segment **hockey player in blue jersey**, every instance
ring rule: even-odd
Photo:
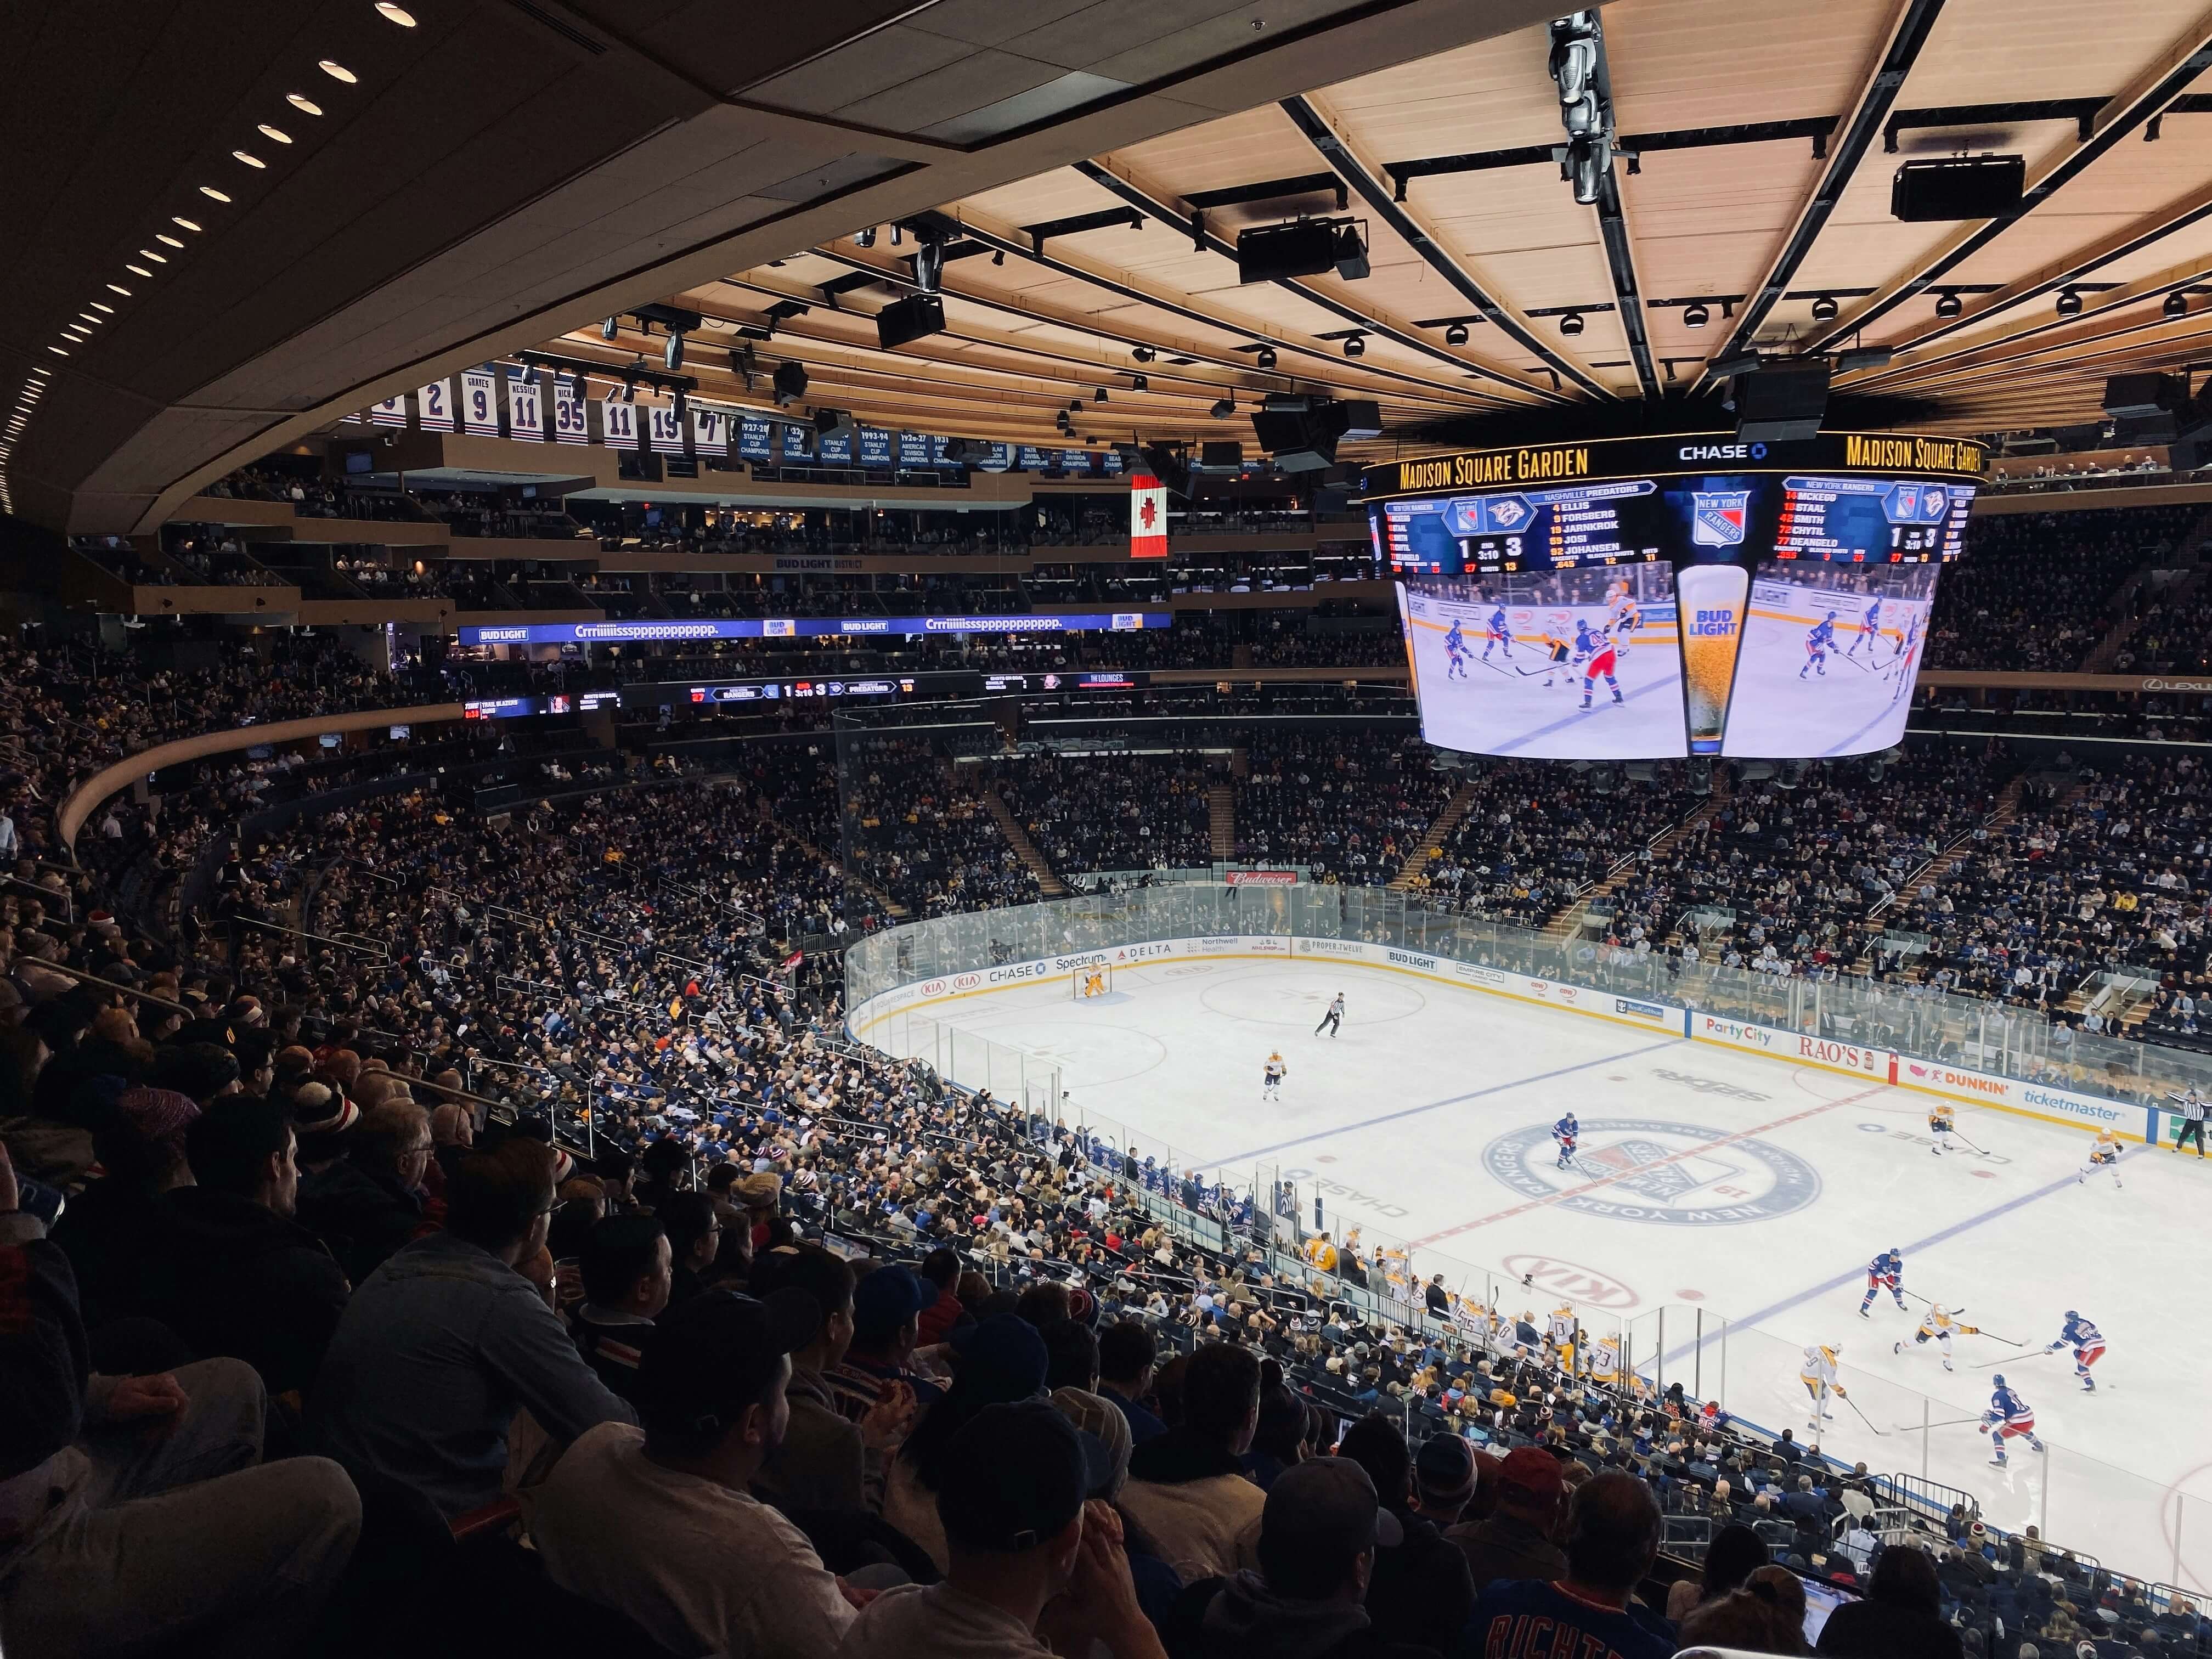
[[[1844,653],[1847,657],[1854,657],[1861,643],[1868,644],[1869,648],[1869,662],[1873,660],[1875,654],[1874,647],[1880,642],[1881,600],[1878,596],[1871,599],[1863,617],[1860,630]]]
[[[2070,1346],[2074,1352],[2075,1373],[2085,1392],[2094,1392],[2096,1387],[2089,1369],[2105,1352],[2105,1342],[2098,1328],[2075,1310],[2068,1310],[2061,1336],[2047,1346],[2045,1352],[2057,1352]]]
[[[1463,635],[1462,620],[1455,617],[1443,641],[1449,659],[1448,678],[1466,678],[1465,662],[1471,653]]]
[[[1574,1114],[1570,1110],[1552,1127],[1552,1136],[1559,1149],[1555,1168],[1565,1170],[1571,1164],[1579,1139],[1579,1124]]]
[[[1577,656],[1583,661],[1582,709],[1590,708],[1596,679],[1601,676],[1611,692],[1614,706],[1626,703],[1615,675],[1616,649],[1613,641],[1591,629],[1587,621],[1578,621],[1575,648]]]
[[[1902,1261],[1901,1249],[1891,1249],[1873,1258],[1869,1266],[1866,1291],[1858,1312],[1862,1318],[1870,1317],[1869,1310],[1881,1289],[1887,1288],[1900,1310],[1908,1311],[1901,1294]]]
[[[1823,620],[1809,630],[1806,642],[1808,662],[1801,668],[1799,678],[1803,679],[1808,671],[1816,671],[1820,677],[1825,678],[1825,664],[1829,652],[1835,644],[1835,620],[1838,613],[1831,610]]]
[[[2007,1384],[2002,1374],[1992,1377],[1993,1391],[1990,1404],[1982,1419],[1983,1426],[1990,1432],[1993,1453],[1990,1462],[2001,1468],[2008,1462],[2004,1442],[2010,1437],[2025,1437],[2032,1449],[2040,1453],[2046,1449],[2034,1432],[2035,1420],[2033,1412]]]
[[[1502,605],[1495,609],[1486,622],[1486,641],[1483,659],[1487,662],[1493,648],[1502,645],[1504,657],[1510,659],[1512,640],[1505,611]]]

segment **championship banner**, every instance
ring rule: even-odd
[[[694,405],[691,410],[693,450],[696,455],[720,458],[727,455],[728,417],[724,410]]]
[[[416,393],[419,427],[424,430],[450,432],[455,430],[451,383],[440,379],[418,388]]]
[[[589,442],[584,384],[574,379],[562,378],[555,383],[555,432],[558,443],[580,445]]]
[[[825,466],[849,466],[853,462],[854,432],[848,429],[821,434],[818,441],[818,456],[820,463]]]
[[[739,457],[743,459],[765,461],[773,458],[775,428],[766,417],[744,414],[737,418]]]
[[[902,430],[897,436],[897,465],[902,468],[926,469],[931,465],[930,441],[927,435]]]
[[[462,430],[471,435],[500,436],[496,375],[488,366],[465,371],[460,378]]]
[[[399,393],[381,400],[371,406],[367,417],[370,424],[383,427],[405,427],[408,422],[405,393]]]
[[[859,459],[861,465],[871,468],[890,468],[894,463],[894,435],[891,430],[863,426],[859,428]]]
[[[640,446],[640,423],[635,403],[623,401],[617,389],[599,404],[602,446],[614,449],[635,451]]]
[[[1131,476],[1130,558],[1134,559],[1167,559],[1169,553],[1167,529],[1167,491],[1159,479],[1147,473],[1138,473]]]
[[[639,405],[646,410],[649,446],[653,452],[666,454],[683,454],[685,451],[684,424],[672,403],[666,404],[655,404]]]
[[[545,437],[544,398],[535,372],[527,368],[509,368],[507,387],[508,436],[521,441],[543,442]]]
[[[783,429],[781,447],[781,459],[788,462],[805,463],[812,459],[812,428],[787,424]]]

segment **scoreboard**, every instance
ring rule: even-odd
[[[1854,562],[1924,562],[1958,558],[1974,492],[1971,485],[1864,477],[1784,476],[1784,501],[1773,553],[1780,560],[1806,559]]]

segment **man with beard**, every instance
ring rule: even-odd
[[[748,1490],[788,1425],[789,1354],[812,1341],[821,1315],[807,1292],[787,1288],[760,1302],[723,1289],[705,1292],[669,1313],[646,1348],[637,1386],[643,1430],[608,1423],[580,1436],[529,1503],[532,1534],[554,1581],[592,1602],[625,1614],[672,1653],[830,1658],[854,1617],[854,1606],[798,1529]]]

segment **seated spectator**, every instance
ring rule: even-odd
[[[155,1260],[154,1242],[161,1225],[160,1195],[193,1179],[185,1149],[185,1132],[200,1111],[191,1097],[171,1091],[143,1087],[123,1091],[112,1113],[94,1131],[94,1149],[103,1174],[71,1200],[52,1229],[52,1238],[70,1256],[87,1322],[94,1326],[142,1310],[147,1267]]]
[[[1125,1319],[1106,1328],[1098,1336],[1100,1382],[1098,1393],[1117,1404],[1129,1421],[1133,1442],[1139,1447],[1166,1432],[1166,1424],[1144,1403],[1152,1386],[1157,1358],[1157,1340],[1150,1326],[1137,1319]]]
[[[410,1100],[388,1098],[365,1112],[344,1138],[349,1152],[318,1176],[301,1181],[299,1200],[301,1219],[329,1245],[354,1283],[361,1283],[394,1251],[424,1226],[422,1182],[434,1150],[428,1112]]]
[[[707,1194],[691,1190],[667,1194],[654,1206],[654,1212],[666,1230],[672,1253],[672,1270],[670,1305],[681,1304],[705,1289],[705,1275],[714,1266],[719,1251],[722,1223],[712,1200]]]
[[[775,1510],[754,1499],[748,1488],[782,1435],[791,1353],[814,1338],[820,1319],[811,1298],[789,1289],[761,1302],[718,1289],[671,1310],[636,1377],[642,1431],[626,1423],[604,1423],[582,1435],[526,1500],[532,1536],[555,1583],[629,1617],[672,1654],[829,1659],[853,1621],[854,1608],[802,1534]],[[611,1218],[602,1227],[632,1226],[648,1218]]]
[[[1679,1622],[1697,1607],[1718,1600],[1741,1586],[1755,1569],[1768,1564],[1769,1550],[1752,1528],[1738,1523],[1719,1527],[1707,1546],[1701,1577],[1680,1579],[1670,1589],[1666,1610],[1668,1619]]]
[[[1607,1471],[1578,1487],[1569,1510],[1565,1573],[1554,1580],[1534,1578],[1493,1583],[1481,1589],[1469,1637],[1480,1652],[1510,1652],[1537,1620],[1547,1622],[1553,1652],[1616,1653],[1625,1659],[1671,1659],[1678,1646],[1664,1621],[1633,1602],[1633,1592],[1656,1558],[1662,1523],[1659,1508],[1648,1485],[1622,1471]]]
[[[810,1296],[819,1315],[811,1340],[793,1354],[787,1428],[758,1476],[759,1488],[785,1507],[854,1511],[867,1505],[868,1462],[860,1430],[839,1410],[823,1376],[843,1358],[853,1328],[854,1274],[850,1265],[817,1244],[771,1250],[757,1260],[751,1285],[760,1295],[790,1287]],[[880,1489],[880,1458],[874,1471]]]
[[[1101,1644],[1112,1659],[1166,1659],[1158,1638],[1139,1604],[1113,1510],[1086,1500],[1086,1495],[1110,1479],[1110,1456],[1097,1439],[1081,1432],[1047,1401],[1030,1401],[986,1407],[953,1437],[937,1502],[951,1564],[944,1583],[886,1589],[859,1613],[840,1651],[840,1659],[1041,1659],[1051,1652],[1087,1654]]]
[[[858,1421],[874,1407],[887,1385],[902,1384],[912,1391],[920,1407],[926,1408],[942,1395],[939,1387],[910,1370],[910,1362],[920,1337],[920,1317],[936,1305],[941,1294],[937,1286],[901,1265],[879,1265],[859,1279],[854,1292],[854,1335],[842,1361],[823,1374],[838,1407],[848,1419]]]
[[[1414,1460],[1414,1491],[1421,1516],[1440,1532],[1455,1526],[1474,1503],[1479,1483],[1477,1458],[1469,1443],[1456,1433],[1437,1434],[1423,1443]]]
[[[1122,1505],[1162,1548],[1163,1558],[1188,1583],[1225,1576],[1255,1562],[1261,1514],[1267,1496],[1242,1474],[1238,1460],[1249,1449],[1257,1425],[1261,1364],[1251,1352],[1226,1342],[1199,1349],[1183,1375],[1183,1424],[1139,1446],[1132,1455],[1130,1480],[1123,1493]]]
[[[303,1389],[312,1382],[349,1299],[347,1277],[319,1239],[294,1219],[297,1180],[295,1133],[281,1106],[249,1095],[217,1097],[185,1130],[186,1153],[198,1183],[173,1188],[157,1201],[159,1219],[147,1268],[148,1310],[170,1326],[195,1355],[240,1358],[254,1367],[272,1395]]]
[[[232,1358],[210,1359],[155,1376],[106,1376],[88,1373],[86,1338],[67,1259],[35,1217],[21,1212],[14,1170],[0,1148],[0,1376],[6,1379],[6,1408],[0,1411],[0,1646],[16,1659],[52,1659],[190,1647],[222,1655],[283,1656],[301,1646],[351,1554],[361,1527],[361,1500],[342,1470],[323,1458],[296,1458],[261,1465],[266,1396],[252,1370]]]
[[[516,1413],[525,1408],[558,1447],[604,1421],[635,1422],[630,1407],[606,1389],[577,1351],[550,1304],[551,1265],[544,1245],[555,1191],[551,1153],[519,1136],[463,1162],[448,1192],[447,1230],[404,1245],[356,1291],[332,1340],[308,1405],[322,1443],[361,1480],[398,1484],[423,1494],[450,1520],[500,1498]]]
[[[1961,1659],[1963,1650],[1958,1632],[1942,1617],[1940,1592],[1935,1566],[1924,1551],[1913,1547],[1894,1546],[1884,1550],[1875,1564],[1864,1599],[1837,1608],[1822,1627],[1814,1651],[1839,1659]]]
[[[1382,1506],[1398,1522],[1401,1539],[1376,1548],[1370,1583],[1369,1612],[1377,1638],[1440,1650],[1449,1648],[1472,1612],[1475,1595],[1467,1559],[1441,1535],[1438,1527],[1411,1508],[1413,1462],[1402,1431],[1388,1417],[1377,1413],[1362,1419],[1344,1435],[1338,1455],[1359,1464],[1367,1473]]]
[[[1497,1508],[1487,1519],[1452,1526],[1443,1535],[1467,1556],[1472,1581],[1478,1593],[1492,1579],[1555,1578],[1567,1571],[1567,1559],[1553,1541],[1565,1490],[1559,1461],[1541,1448],[1523,1446],[1509,1452],[1498,1473]]]
[[[1285,1470],[1267,1495],[1255,1551],[1259,1568],[1193,1584],[1176,1602],[1169,1627],[1175,1659],[1420,1659],[1436,1650],[1391,1643],[1375,1630],[1367,1604],[1376,1555],[1403,1540],[1398,1522],[1380,1503],[1365,1470],[1351,1459],[1322,1456]]]
[[[592,1225],[580,1260],[585,1300],[570,1316],[570,1329],[579,1351],[609,1390],[635,1405],[639,1369],[656,1319],[669,1304],[672,1263],[668,1237],[658,1216],[627,1215],[606,1218]]]
[[[1048,1389],[1073,1389],[1088,1393],[1095,1391],[1099,1382],[1097,1340],[1089,1328],[1079,1320],[1068,1318],[1053,1322],[1040,1329],[1047,1347],[1048,1363],[1047,1382]]]
[[[889,1471],[881,1511],[884,1518],[926,1551],[942,1572],[949,1566],[949,1545],[939,1518],[937,1498],[952,1467],[954,1444],[969,1422],[988,1407],[1041,1397],[1048,1364],[1043,1343],[1034,1327],[1012,1313],[995,1315],[954,1334],[951,1345],[957,1364],[951,1389],[922,1417],[901,1447]]]
[[[1678,1641],[1687,1646],[1716,1646],[1765,1654],[1801,1655],[1808,1652],[1802,1633],[1807,1603],[1802,1580],[1786,1568],[1765,1565],[1756,1569],[1743,1585],[1717,1598],[1700,1603],[1682,1623]]]
[[[918,1319],[916,1346],[930,1346],[942,1342],[967,1311],[956,1287],[962,1265],[956,1251],[940,1248],[924,1259],[920,1275],[936,1292],[934,1299],[925,1305]],[[856,1333],[856,1346],[862,1334]]]

